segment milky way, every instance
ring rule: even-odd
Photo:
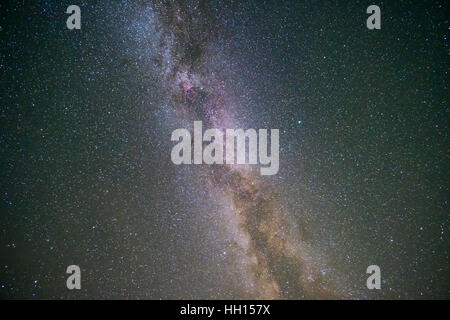
[[[296,298],[326,298],[339,297],[338,293],[331,290],[323,280],[321,274],[314,265],[314,258],[302,242],[301,235],[290,231],[283,218],[283,210],[277,202],[276,196],[267,184],[248,168],[237,165],[225,165],[225,168],[204,169],[207,177],[219,191],[224,194],[232,209],[227,213],[226,221],[236,234],[234,241],[243,256],[246,273],[243,279],[250,288],[251,297],[269,299],[287,297]],[[207,125],[223,131],[227,128],[235,128],[237,124],[231,111],[246,107],[237,105],[233,109],[231,96],[220,85],[220,80],[215,78],[207,67],[209,41],[213,41],[212,31],[208,29],[208,22],[199,4],[164,7],[160,14],[163,18],[162,48],[167,50],[163,55],[167,63],[167,81],[174,98],[174,107],[187,119],[203,120]],[[282,271],[290,265],[290,272]]]
[[[426,1],[421,8],[409,2],[382,4],[382,30],[367,30],[366,23],[368,2],[347,3],[311,1],[119,1],[109,4],[81,0],[82,30],[66,30],[66,4],[54,0],[39,4],[9,4],[1,7],[2,48],[0,66],[6,76],[0,113],[1,199],[0,260],[0,296],[7,298],[287,299],[333,299],[448,298],[448,64],[448,22],[443,12],[448,8],[438,1]],[[171,132],[179,127],[192,130],[194,121],[203,121],[203,128],[280,129],[280,171],[274,176],[261,176],[258,165],[176,165],[171,162]],[[82,271],[82,291],[65,289],[66,266],[77,263]],[[382,290],[368,290],[366,268],[374,263],[382,269]]]

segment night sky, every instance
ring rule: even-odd
[[[422,299],[450,298],[448,178],[450,161],[448,79],[449,65],[449,8],[445,1],[91,1],[54,1],[1,1],[0,10],[0,299]],[[262,176],[251,166],[205,165],[173,165],[170,156],[174,142],[169,139],[176,128],[192,129],[194,120],[202,120],[205,128],[278,128],[280,132],[280,169],[276,175]],[[66,289],[66,267],[73,264],[80,265],[82,290]],[[81,7],[81,30],[66,29],[66,8],[73,3]],[[381,7],[381,30],[366,29],[366,8],[373,3]],[[375,264],[381,268],[381,290],[366,289],[366,267]]]

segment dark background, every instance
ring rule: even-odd
[[[227,262],[210,250],[202,234],[208,227],[193,217],[197,209],[190,202],[195,191],[183,189],[169,160],[171,127],[164,125],[163,91],[157,73],[146,69],[150,64],[142,50],[153,31],[145,29],[146,4],[129,1],[2,1],[0,8],[0,71],[0,297],[4,299],[87,298],[241,298],[220,279]],[[449,154],[448,133],[449,10],[444,1],[213,1],[204,3],[204,9],[219,27],[218,49],[226,58],[226,73],[236,86],[236,95],[250,106],[241,113],[253,125],[281,128],[280,172],[276,179],[294,218],[301,210],[310,220],[312,240],[329,259],[333,270],[339,269],[355,298],[449,298],[448,185]],[[369,293],[365,288],[365,268],[371,264],[381,265],[383,290]],[[65,268],[72,263],[82,267],[82,291],[68,291],[65,285]],[[65,9],[72,3],[81,6],[82,30],[67,30]],[[372,3],[381,7],[382,30],[367,30],[365,9]]]

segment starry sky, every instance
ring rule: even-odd
[[[0,299],[446,299],[450,298],[448,180],[450,159],[448,82],[449,60],[449,8],[445,1],[136,1],[7,1],[0,3]],[[178,128],[192,129],[194,120],[202,120],[205,128],[278,128],[280,132],[280,169],[277,175],[263,176],[251,165],[175,165],[170,161],[172,131]],[[65,9],[73,3],[81,7],[81,30],[67,30]],[[366,8],[373,3],[381,7],[381,30],[366,29]],[[80,266],[82,290],[66,289],[66,267],[73,264]],[[381,290],[366,289],[367,267],[374,264],[381,268]]]

